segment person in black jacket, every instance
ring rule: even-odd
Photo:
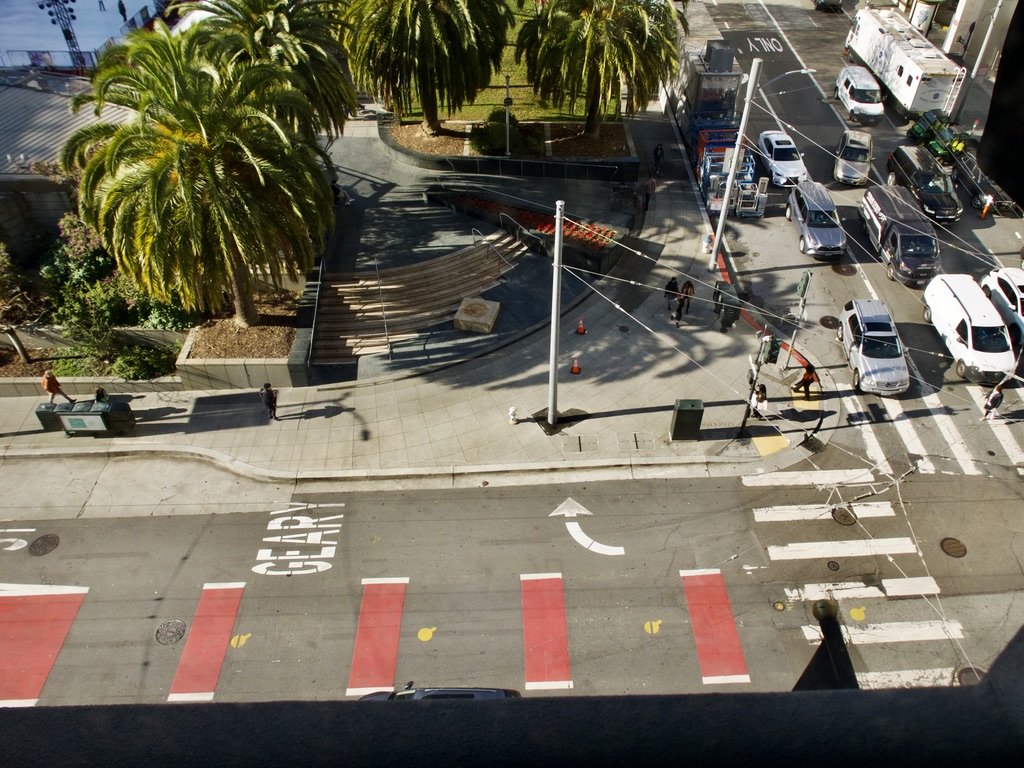
[[[260,397],[267,411],[268,417],[274,420],[279,420],[276,415],[277,397],[277,392],[272,387],[270,383],[264,383],[259,392]]]

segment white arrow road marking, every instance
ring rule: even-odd
[[[618,547],[601,544],[584,533],[576,521],[567,519],[565,524],[567,530],[574,540],[586,549],[599,554],[615,556],[624,555],[625,551],[623,547]],[[579,515],[591,515],[592,513],[570,497],[557,507],[549,516],[563,516],[567,518],[573,518]]]

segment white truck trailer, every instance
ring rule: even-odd
[[[847,51],[852,58],[870,69],[887,93],[892,107],[905,116],[914,116],[929,110],[939,109],[951,115],[966,75],[966,68],[957,65],[895,10],[866,8],[857,12],[846,42]]]

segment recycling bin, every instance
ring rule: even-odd
[[[124,433],[134,428],[135,417],[127,403],[113,402],[103,399],[58,404],[55,409],[60,425],[67,435],[90,434],[97,437],[110,436]]]
[[[700,429],[704,408],[703,401],[699,399],[681,399],[675,401],[670,432],[672,441],[683,440],[700,440]]]
[[[740,313],[740,301],[735,288],[732,284],[719,280],[716,284],[712,299],[714,304],[714,312],[719,315],[722,332],[727,330],[738,320]]]
[[[63,428],[56,413],[55,403],[40,403],[37,407],[35,412],[38,420],[43,429],[47,431],[58,431]]]

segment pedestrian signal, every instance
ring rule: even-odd
[[[767,363],[776,363],[779,358],[781,347],[781,341],[777,336],[772,335],[769,340],[765,359]]]

